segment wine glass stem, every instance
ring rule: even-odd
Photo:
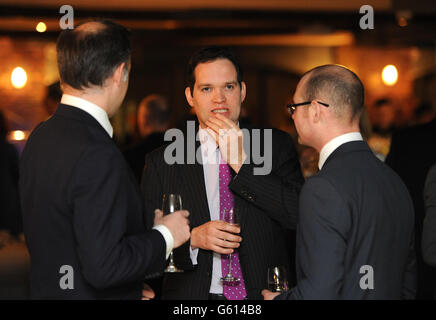
[[[171,250],[170,257],[170,263],[168,264],[173,265],[174,265],[173,253]]]
[[[232,254],[229,254],[229,274],[232,275]]]

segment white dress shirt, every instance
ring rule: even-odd
[[[84,99],[75,96],[64,94],[61,99],[61,103],[67,105],[78,108],[86,112],[92,116],[105,130],[112,139],[113,133],[113,128],[109,120],[107,113],[104,109],[93,103]],[[169,255],[173,248],[174,244],[174,239],[171,233],[167,227],[163,225],[159,225],[152,227],[161,233],[165,240],[166,244],[166,258],[168,259]]]
[[[198,133],[200,138],[204,177],[205,186],[211,221],[215,220],[219,220],[220,207],[219,194],[219,166],[221,159],[221,154],[214,138],[208,134],[208,132],[204,129],[200,128]],[[220,278],[222,277],[221,258],[221,254],[212,252],[213,256],[212,275],[210,291],[208,292],[215,294],[223,294],[223,287]],[[197,264],[198,248],[193,250],[190,248],[191,259],[194,266]]]
[[[67,105],[75,107],[80,109],[86,112],[92,116],[105,130],[112,139],[113,136],[113,128],[109,120],[107,113],[104,109],[93,103],[84,99],[74,96],[66,94],[62,94],[61,103]]]
[[[323,146],[320,152],[318,166],[320,170],[321,170],[325,162],[330,155],[340,146],[345,143],[353,141],[361,141],[363,140],[362,136],[360,132],[349,132],[351,133],[344,134],[336,137]]]

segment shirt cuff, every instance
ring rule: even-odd
[[[194,249],[193,250],[191,246],[189,246],[190,257],[193,265],[197,265],[198,264],[197,259],[198,254],[199,250],[199,248]]]
[[[161,224],[162,225],[157,225],[152,228],[160,232],[164,238],[166,243],[166,259],[168,259],[170,254],[173,249],[174,245],[174,239],[170,231],[166,226]]]

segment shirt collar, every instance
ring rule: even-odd
[[[91,102],[81,98],[67,94],[63,94],[61,101],[61,103],[75,107],[80,109],[86,112],[92,116],[105,130],[112,139],[113,136],[113,128],[110,122],[107,114],[105,110],[97,105]]]
[[[340,146],[345,143],[352,141],[361,141],[363,140],[362,136],[360,132],[349,132],[351,133],[344,134],[334,138],[324,145],[320,152],[318,166],[320,170],[321,170],[325,162],[330,155]]]
[[[211,150],[213,151],[217,149],[218,147],[214,138],[209,134],[207,130],[200,127],[199,128],[199,132],[198,132],[201,145],[207,150]]]

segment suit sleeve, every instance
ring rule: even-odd
[[[241,168],[239,172],[232,181],[229,186],[234,192],[249,202],[258,207],[285,228],[295,230],[297,222],[299,194],[304,180],[301,171],[298,156],[291,138],[288,134],[275,132],[272,158],[272,168],[271,173],[264,175],[256,175],[254,171],[256,165],[245,163]]]
[[[351,220],[348,208],[341,196],[327,180],[315,176],[307,181],[301,192],[299,229],[298,234],[300,244],[297,254],[302,276],[296,287],[280,295],[275,299],[337,299],[342,286],[344,274],[344,266],[346,247],[346,240],[351,228]]]
[[[422,250],[424,261],[431,266],[436,267],[436,164],[430,170],[427,176],[424,191],[424,196],[425,208],[426,212],[423,226],[422,243]]]
[[[74,209],[74,230],[77,242],[77,250],[83,274],[87,281],[96,288],[102,289],[142,280],[149,273],[161,271],[164,267],[165,261],[165,244],[163,236],[156,230],[134,235],[126,236],[128,210],[139,210],[129,202],[136,200],[131,187],[132,182],[122,158],[115,150],[103,145],[87,150],[77,165],[73,179],[72,202]]]

